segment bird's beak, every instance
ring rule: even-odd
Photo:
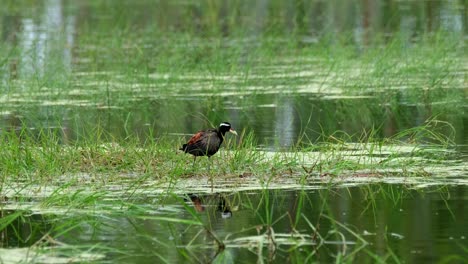
[[[231,133],[237,136],[238,136],[237,132],[231,128],[229,131]]]

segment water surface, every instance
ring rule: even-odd
[[[14,220],[2,233],[1,243],[4,248],[26,247],[41,244],[38,240],[49,236],[61,243],[41,242],[51,247],[51,252],[61,252],[63,258],[80,256],[80,252],[87,252],[101,261],[129,263],[153,263],[156,259],[172,262],[208,262],[222,258],[229,263],[249,263],[262,260],[274,263],[311,261],[323,263],[335,262],[337,255],[343,254],[344,260],[363,262],[374,262],[373,254],[377,254],[384,261],[422,262],[448,262],[461,263],[466,260],[467,218],[465,205],[467,200],[466,188],[462,186],[443,187],[439,186],[415,189],[399,184],[359,184],[353,187],[348,183],[351,187],[325,188],[319,185],[307,190],[275,190],[210,193],[188,193],[177,198],[161,199],[159,195],[136,196],[122,204],[121,210],[112,210],[116,203],[84,204],[82,209],[69,211],[43,212],[31,202],[32,210],[22,210],[23,217]],[[161,220],[166,217],[176,220],[198,221],[183,207],[184,203],[191,207],[204,226]],[[219,249],[213,239],[212,233],[225,243],[225,249]],[[62,243],[69,245],[86,245],[81,247],[61,249]],[[15,201],[3,203],[5,207],[14,207]],[[15,211],[3,210],[3,217]],[[272,240],[267,239],[271,227]]]
[[[236,1],[213,2],[209,1],[140,1],[136,3],[125,1],[81,1],[77,3],[58,0],[46,0],[33,3],[17,3],[11,0],[0,13],[3,43],[0,47],[4,60],[0,76],[2,93],[0,100],[1,128],[63,128],[64,141],[74,139],[97,124],[117,139],[150,131],[152,135],[187,134],[228,120],[239,130],[253,131],[262,145],[285,147],[294,145],[304,136],[313,142],[321,135],[329,135],[340,129],[351,135],[361,134],[363,130],[378,129],[377,136],[383,138],[424,123],[427,119],[436,117],[453,125],[456,144],[466,145],[468,140],[464,129],[467,125],[466,82],[467,58],[462,53],[466,26],[464,16],[467,6],[463,1],[434,1],[414,2],[386,1],[350,3],[343,1],[324,2]],[[442,34],[433,41],[418,47],[417,42],[436,34]],[[396,40],[385,52],[373,49]]]

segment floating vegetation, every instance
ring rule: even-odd
[[[12,248],[8,249],[0,248],[0,261],[5,264],[26,263],[73,263],[96,262],[105,258],[105,254],[95,253],[90,253],[88,247],[81,247],[83,248],[81,252],[76,246],[70,246],[63,244],[59,246],[50,247],[44,246],[38,246],[23,248]]]

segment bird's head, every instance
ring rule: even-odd
[[[223,135],[227,132],[229,132],[237,136],[238,135],[236,131],[233,129],[232,128],[230,123],[226,122],[222,122],[219,126],[219,130]]]

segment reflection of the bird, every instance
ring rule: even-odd
[[[51,241],[43,241],[48,235],[52,227],[48,218],[40,214],[33,214],[29,211],[0,210],[0,219],[10,219],[15,218],[5,226],[0,232],[0,248],[28,247],[40,243]],[[3,197],[0,198],[0,203],[5,201],[9,198]]]
[[[207,206],[215,205],[217,203],[216,211],[220,213],[221,218],[226,219],[232,217],[232,212],[230,206],[228,202],[223,195],[219,194],[200,194],[202,195],[194,194],[187,194],[193,204],[194,207],[197,212],[204,212]]]

